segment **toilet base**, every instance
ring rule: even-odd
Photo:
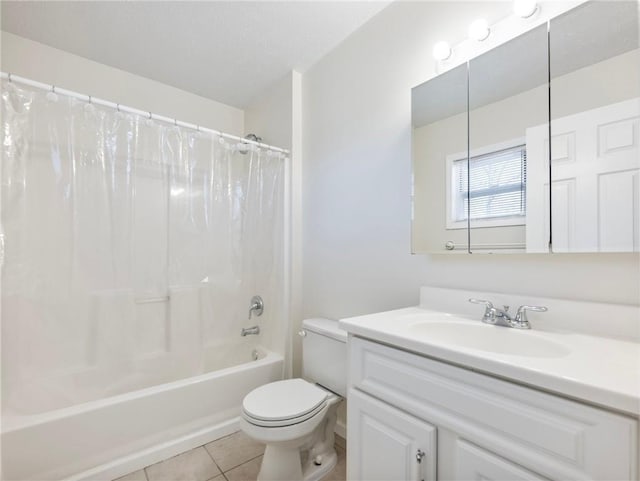
[[[282,448],[277,446],[270,445],[266,447],[257,481],[319,481],[329,473],[337,464],[337,454],[334,449],[313,459],[309,459],[302,468],[300,461],[300,451],[297,449]],[[321,464],[315,464],[319,457]]]
[[[322,461],[321,465],[316,465],[313,459],[309,459],[305,465],[303,472],[303,481],[318,481],[325,477],[337,464],[337,454],[334,448],[329,452],[322,456]]]
[[[303,473],[300,461],[300,454],[299,449],[274,445],[267,445],[265,451],[262,461],[261,467],[256,481],[270,481],[303,480]]]

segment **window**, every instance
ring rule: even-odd
[[[489,227],[507,225],[520,225],[525,223],[526,205],[526,145],[517,145],[472,156],[467,164],[467,157],[454,159],[450,163],[451,186],[449,228],[465,228],[469,215],[474,227]]]

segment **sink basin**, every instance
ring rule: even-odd
[[[443,322],[433,321],[422,321],[409,324],[408,329],[412,336],[420,337],[426,342],[434,342],[451,345],[457,347],[515,356],[556,358],[568,355],[571,351],[565,346],[552,340],[541,337],[530,331],[522,331],[511,328],[480,323],[448,321]]]

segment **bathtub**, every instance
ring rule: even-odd
[[[246,362],[193,377],[77,405],[34,415],[4,415],[2,421],[2,480],[32,480],[59,479],[84,480],[113,479],[236,431],[242,398],[255,387],[283,378],[283,356],[260,348],[246,346],[240,351]]]

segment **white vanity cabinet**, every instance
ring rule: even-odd
[[[357,481],[380,480],[489,479],[498,480],[590,479],[609,480],[638,480],[638,430],[636,418],[612,412],[389,346],[352,336],[349,340],[350,372],[348,412],[348,466],[347,479]]]
[[[356,390],[351,390],[349,400],[349,428],[358,433],[359,442],[349,446],[349,455],[352,465],[352,479],[372,481],[399,480],[413,480],[436,481],[436,428],[430,424]]]

